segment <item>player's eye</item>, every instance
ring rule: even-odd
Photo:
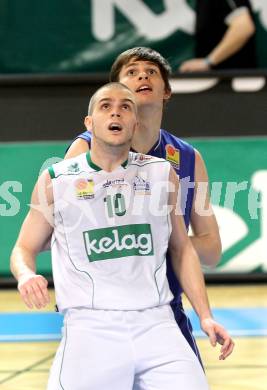
[[[136,70],[134,69],[128,69],[127,74],[128,76],[132,76],[136,75]]]
[[[130,110],[130,105],[126,104],[123,104],[122,106],[123,110]]]
[[[105,110],[109,108],[110,105],[107,103],[103,103],[105,104],[102,104],[101,108]]]
[[[157,73],[156,69],[151,68],[151,69],[148,70],[148,73],[152,75]]]

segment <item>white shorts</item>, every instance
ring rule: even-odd
[[[164,305],[156,308],[139,311],[116,311],[94,310],[82,308],[68,310],[65,316],[64,323],[63,336],[51,369],[47,390],[175,390],[179,389],[194,390],[208,390],[207,381],[199,361],[183,336],[174,319],[173,313],[169,305]]]

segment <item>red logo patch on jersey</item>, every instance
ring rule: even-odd
[[[170,162],[176,169],[179,168],[180,164],[180,151],[173,146],[174,145],[168,144],[165,146],[166,154],[166,160]]]
[[[74,184],[75,184],[76,195],[77,199],[90,199],[94,198],[94,184],[93,180],[80,178],[81,179],[76,180]]]

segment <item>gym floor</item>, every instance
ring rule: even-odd
[[[235,349],[232,355],[224,361],[218,361],[219,347],[212,348],[208,340],[201,332],[198,322],[193,313],[188,302],[184,298],[184,305],[193,323],[194,330],[201,353],[211,390],[267,390],[267,288],[266,284],[244,285],[211,285],[207,287],[210,302],[215,318],[227,328],[235,340]],[[16,290],[0,290],[0,390],[45,390],[50,367],[58,344],[61,323],[61,319],[57,314],[53,314],[55,301],[53,290],[50,290],[51,298],[51,303],[45,310],[32,312],[25,307]],[[43,321],[50,321],[50,328],[44,329]]]

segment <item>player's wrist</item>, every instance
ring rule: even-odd
[[[28,280],[37,276],[38,276],[35,272],[31,271],[26,271],[28,272],[25,272],[19,275],[17,279],[18,283],[18,287],[22,285],[28,281]]]
[[[199,318],[200,322],[204,322],[208,321],[213,320],[213,317],[211,312],[210,311],[206,311],[204,312],[200,314],[199,313]]]
[[[212,69],[214,66],[215,65],[211,57],[211,55],[210,57],[209,55],[205,57],[204,60],[205,64],[210,68],[208,69]]]
[[[212,316],[212,315],[208,316],[207,316],[200,318],[200,325],[203,330],[207,329],[208,328],[214,324],[214,320]]]

